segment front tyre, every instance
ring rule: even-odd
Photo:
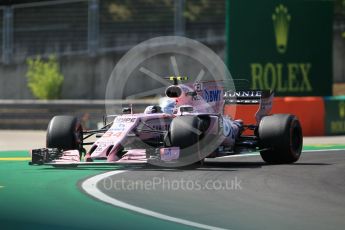
[[[177,146],[183,149],[190,147],[197,144],[199,140],[202,133],[201,130],[201,124],[202,120],[196,116],[181,116],[174,118],[170,126],[170,130],[168,134],[169,135],[168,139],[165,139],[165,144],[169,146]]]
[[[300,157],[302,151],[303,141],[302,129],[299,121],[296,116],[287,114],[276,114],[269,116],[263,117],[259,124],[258,133],[259,138],[260,142],[260,148],[263,149],[260,153],[261,156],[264,161],[270,164],[288,164],[296,162]]]
[[[184,165],[191,165],[203,159],[205,157],[200,156],[200,140],[205,138],[205,132],[209,126],[209,117],[203,117],[184,115],[186,116],[179,116],[173,119],[171,123],[169,132],[167,134],[164,139],[164,143],[166,147],[180,147],[180,156],[179,161]]]
[[[47,148],[57,148],[65,150],[79,150],[81,153],[83,146],[82,148],[83,138],[83,133],[81,124],[77,118],[73,116],[54,116],[48,124],[46,140],[46,144]]]

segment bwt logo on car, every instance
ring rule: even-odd
[[[214,102],[219,101],[221,100],[222,92],[221,90],[206,90],[206,88],[203,92],[203,99],[207,101],[205,102]]]

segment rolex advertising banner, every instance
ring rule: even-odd
[[[267,0],[263,1],[253,0],[227,0],[227,64],[234,79],[249,79],[251,89],[262,89],[266,90],[273,89],[278,96],[327,96],[332,95],[332,26],[333,2],[325,0]]]

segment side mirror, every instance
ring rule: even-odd
[[[189,96],[190,96],[194,97],[197,96],[197,93],[194,91],[190,92],[185,93]]]
[[[132,109],[130,107],[126,107],[122,109],[122,113],[125,114],[131,114],[132,113]]]

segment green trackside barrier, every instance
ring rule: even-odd
[[[330,97],[325,97],[325,129],[326,135],[345,135],[345,94],[344,96]],[[345,139],[344,142],[345,144]]]

